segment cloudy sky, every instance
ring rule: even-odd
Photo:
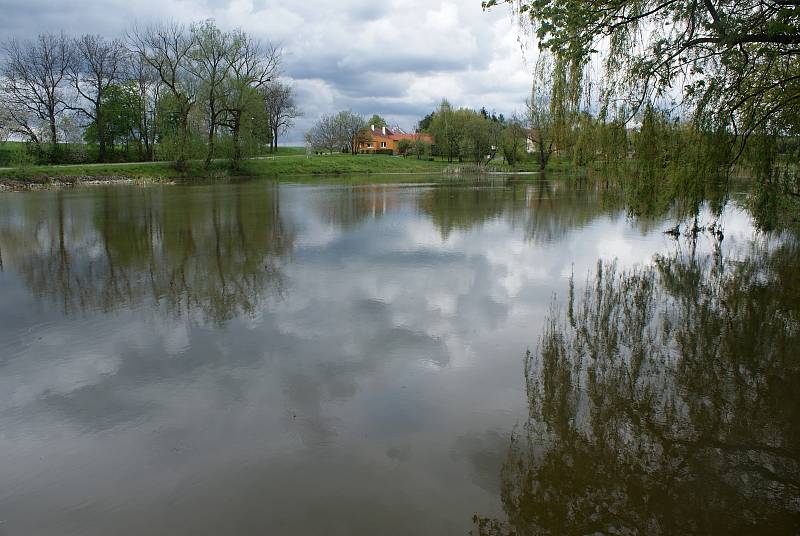
[[[481,10],[480,0],[384,0],[378,3],[361,0],[316,0],[294,1],[262,0],[76,0],[57,2],[50,0],[3,0],[0,35],[24,37],[45,31],[89,32],[112,36],[122,35],[129,23],[171,18],[185,23],[212,17],[223,28],[239,27],[266,40],[281,44],[285,50],[284,76],[295,85],[304,115],[288,137],[293,141],[302,140],[302,133],[322,114],[349,108],[366,116],[376,113],[407,128],[412,126],[446,96],[454,105],[486,109],[506,114],[522,108],[530,83],[530,67],[526,65],[518,40],[518,30],[507,9],[499,7],[488,13]]]

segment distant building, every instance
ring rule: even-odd
[[[368,139],[359,144],[359,152],[372,153],[377,151],[384,152],[390,149],[394,155],[398,152],[398,142],[403,139],[408,139],[412,144],[419,140],[432,143],[432,138],[429,134],[419,133],[411,134],[405,133],[399,126],[385,127],[378,127],[371,125]]]

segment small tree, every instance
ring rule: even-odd
[[[403,138],[399,140],[397,146],[398,154],[404,157],[406,157],[408,153],[412,146],[411,140]]]
[[[494,138],[492,130],[492,122],[483,114],[472,112],[469,118],[465,121],[461,146],[463,150],[463,156],[468,156],[477,164],[483,163],[485,157],[492,155],[493,147],[492,142]]]
[[[294,89],[291,85],[278,81],[272,81],[263,88],[264,101],[265,109],[271,131],[271,153],[277,151],[279,135],[283,134],[292,127],[296,118],[301,116],[302,114],[296,102]]]
[[[335,118],[336,128],[339,133],[341,145],[342,149],[346,148],[353,155],[357,154],[359,145],[367,141],[370,137],[366,122],[363,117],[351,111],[341,111]]]
[[[431,144],[421,139],[417,139],[414,143],[413,148],[415,155],[418,160],[427,155],[431,153]]]
[[[457,114],[447,100],[442,100],[433,118],[430,128],[434,138],[440,154],[447,156],[448,162],[452,162],[454,157],[459,156],[459,143],[463,136],[463,122],[462,117]]]
[[[102,102],[102,126],[105,146],[113,150],[118,143],[123,143],[127,150],[131,138],[138,142],[139,113],[142,106],[134,83],[129,82],[121,85],[112,85],[104,90]],[[84,140],[89,143],[97,143],[100,147],[100,127],[98,121],[94,120],[84,129],[83,136]],[[107,158],[105,153],[99,158],[104,162]]]
[[[322,150],[326,150],[331,154],[337,150],[341,150],[342,146],[342,138],[340,130],[337,124],[337,120],[336,116],[328,115],[323,115],[315,124],[311,131],[306,135],[311,144],[315,149]]]
[[[516,113],[507,123],[502,133],[501,143],[501,147],[503,155],[507,163],[512,166],[516,164],[526,144],[526,132],[523,126],[522,121]]]

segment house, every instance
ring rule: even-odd
[[[418,139],[427,143],[432,143],[432,137],[428,134],[420,133],[410,134],[406,133],[400,128],[396,126],[390,127],[377,127],[371,124],[366,140],[359,144],[359,152],[366,153],[385,152],[392,151],[392,154],[398,154],[398,143],[403,139],[408,139],[413,145]]]

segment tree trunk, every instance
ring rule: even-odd
[[[238,170],[239,168],[241,157],[240,130],[240,115],[235,113],[232,125],[232,133],[234,150],[232,164],[232,169]]]
[[[99,152],[98,159],[100,163],[106,162],[106,140],[104,119],[99,108],[96,108],[96,123],[98,136]]]
[[[150,152],[149,137],[145,131],[144,135],[141,139],[140,151],[143,147],[144,154],[142,155],[144,160],[151,160],[150,156]]]
[[[57,151],[58,153],[57,140],[57,130],[55,113],[51,110],[49,119],[50,135],[50,141],[51,145],[50,152],[50,157],[51,163],[58,163],[58,158]]]
[[[213,156],[215,144],[215,126],[212,120],[212,124],[209,129],[208,136],[208,142],[207,153],[206,158],[204,164],[204,169],[209,169]]]
[[[539,165],[540,171],[544,171],[546,167],[547,163],[547,158],[544,147],[541,141],[538,143],[539,149]]]
[[[178,152],[176,160],[176,169],[179,171],[185,171],[187,168],[186,146],[188,141],[188,119],[189,111],[188,106],[181,110],[180,127],[180,132]]]

